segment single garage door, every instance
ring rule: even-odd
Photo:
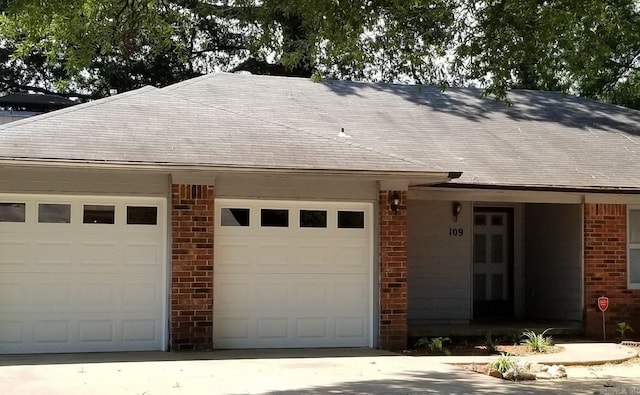
[[[150,198],[26,195],[0,195],[0,353],[79,352],[85,351],[160,350],[164,349],[165,319],[165,200]]]
[[[216,200],[216,214],[214,276],[214,343],[217,348],[353,347],[367,347],[372,345],[372,203],[305,202],[242,200]]]

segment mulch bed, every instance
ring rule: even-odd
[[[488,353],[486,347],[482,345],[464,344],[445,345],[451,356],[480,356],[506,354],[516,356],[537,355],[538,353],[529,351],[524,345],[500,345],[496,346],[497,351],[493,353]],[[442,353],[429,352],[429,349],[416,349],[406,350],[403,354],[420,356],[421,355],[446,355]],[[553,346],[545,353],[555,353],[560,352],[564,349],[559,346]]]

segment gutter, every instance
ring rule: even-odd
[[[414,185],[414,187],[422,187],[431,189],[438,188],[453,190],[491,190],[533,192],[539,191],[544,192],[593,193],[635,194],[640,193],[640,187],[625,187],[603,186],[586,186],[538,185],[523,185],[489,184],[474,184],[452,183],[444,183],[440,184],[428,184]],[[455,178],[449,178],[452,180]]]
[[[132,170],[171,173],[196,172],[259,173],[298,175],[307,175],[311,174],[341,176],[351,176],[356,175],[370,179],[391,178],[413,179],[426,178],[439,178],[438,182],[448,186],[447,181],[461,177],[461,172],[428,171],[378,170],[354,170],[298,168],[259,167],[192,164],[158,163],[138,162],[101,162],[46,159],[0,159],[0,166],[38,167],[43,166],[57,168],[71,168],[89,170]]]

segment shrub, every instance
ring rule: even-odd
[[[492,369],[504,374],[510,371],[517,371],[518,366],[515,360],[509,354],[501,353],[499,357],[493,362],[489,365]]]
[[[538,334],[531,330],[525,330],[521,336],[525,339],[521,342],[528,350],[539,353],[543,353],[547,351],[553,345],[552,336],[546,336],[546,333],[550,331],[553,328],[548,328],[542,332]]]
[[[492,338],[491,333],[487,333],[485,336],[485,346],[487,353],[492,354],[498,353],[497,352],[497,350],[498,340]]]
[[[450,354],[449,350],[445,348],[444,344],[451,341],[451,339],[447,337],[441,337],[429,338],[423,337],[418,340],[415,345],[416,349],[420,347],[425,348],[429,350],[429,352],[435,353],[439,353],[447,355],[451,355]]]
[[[627,332],[633,332],[633,331],[632,327],[625,322],[618,322],[617,325],[616,331],[620,333],[620,341],[624,341],[626,339],[625,334]]]

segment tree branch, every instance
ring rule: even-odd
[[[68,98],[76,97],[84,101],[91,100],[99,98],[99,96],[94,94],[85,94],[72,91],[65,92],[63,93],[50,90],[42,87],[36,86],[26,85],[10,81],[3,80],[4,85],[11,90],[15,89],[21,91],[31,91],[46,94],[56,95]]]

